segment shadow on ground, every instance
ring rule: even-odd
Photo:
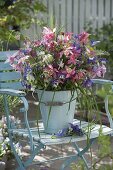
[[[35,157],[34,162],[34,163],[37,161],[44,161],[54,157],[57,157],[58,155],[62,156],[66,156],[68,152],[68,154],[76,154],[76,152],[73,147],[69,144],[64,145],[66,146],[59,145],[50,147],[46,147],[46,150],[42,151],[41,152],[40,154]],[[27,98],[29,101],[29,109],[28,116],[29,120],[36,120],[38,114],[39,119],[40,117],[38,106],[37,97],[35,94],[35,98],[31,96],[31,94],[30,93],[27,97]],[[58,160],[53,163],[52,162],[44,164],[35,165],[31,165],[27,170],[59,170],[62,162],[61,160]],[[91,163],[91,159],[90,157],[92,152],[93,162],[94,162],[98,160],[98,147],[97,140],[92,146],[91,153],[90,151],[85,154],[85,156],[90,164]],[[15,170],[17,166],[15,159],[13,159],[9,161],[8,160],[6,170]],[[22,154],[25,161],[28,157],[29,155],[29,147],[23,142],[22,144],[24,148]],[[109,164],[109,165],[113,164],[113,160],[109,158],[105,158],[98,164],[96,165],[100,166],[100,164]],[[79,144],[81,148],[86,144],[85,141],[84,142],[80,142]],[[19,117],[22,121],[23,120],[23,116],[22,113],[19,113]],[[111,141],[112,145],[113,146],[113,137],[111,137]],[[68,167],[67,170],[72,170],[72,168],[70,167]],[[109,169],[105,169],[106,170],[113,170],[113,168],[108,167],[110,168]],[[76,166],[78,159],[76,162],[74,162]],[[78,168],[74,170],[80,170],[80,168]],[[112,148],[113,151],[113,147],[112,146]],[[105,168],[102,168],[103,170]]]

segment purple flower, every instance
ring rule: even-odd
[[[52,80],[51,83],[53,87],[57,88],[58,84],[59,84],[58,80]]]
[[[100,44],[100,41],[96,41],[92,40],[90,42],[91,46],[94,46],[98,44],[99,42]]]
[[[19,51],[25,55],[29,55],[29,54],[32,49],[30,48],[27,49],[23,49]]]
[[[28,89],[31,89],[31,85],[26,82],[28,81],[22,80],[21,82],[22,86]]]
[[[69,128],[65,128],[63,129],[58,131],[55,135],[57,137],[62,137],[66,136],[68,129]]]
[[[97,76],[100,77],[104,77],[104,75],[106,72],[106,68],[104,64],[100,65],[98,67],[96,66],[93,67],[93,78]]]
[[[91,87],[93,83],[92,80],[88,78],[89,79],[84,80],[83,85],[85,87]]]
[[[97,57],[92,57],[94,58],[88,58],[87,63],[89,64],[93,63],[92,64],[96,63]]]
[[[105,58],[101,58],[100,57],[99,62],[106,63],[107,61],[107,59]]]
[[[81,128],[77,125],[75,124],[69,123],[70,127],[71,127],[72,131],[71,133],[76,135],[83,136],[84,134],[84,133]]]

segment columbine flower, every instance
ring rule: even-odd
[[[87,32],[83,32],[74,37],[77,38],[80,43],[83,44],[87,44],[89,35]]]
[[[42,31],[43,37],[41,43],[44,44],[45,44],[49,41],[53,40],[55,36],[54,33],[56,30],[54,29],[52,30],[46,27],[44,27],[43,32]]]
[[[93,83],[91,80],[92,79],[86,79],[85,81],[84,79],[83,86],[86,87],[91,87]]]
[[[106,68],[104,64],[96,66],[93,68],[93,73],[92,71],[93,75],[93,78],[97,77],[96,76],[100,77],[104,77],[104,76],[106,72]]]
[[[23,77],[22,81],[22,85],[29,89],[30,88],[38,88],[48,90],[63,90],[65,89],[72,90],[77,87],[77,84],[83,88],[90,87],[91,83],[89,79],[97,77],[103,77],[106,71],[105,62],[103,59],[101,61],[101,55],[105,55],[108,54],[100,50],[96,50],[95,45],[99,43],[99,41],[90,41],[90,34],[86,32],[83,32],[77,35],[73,36],[73,33],[57,32],[56,29],[52,29],[44,27],[42,32],[42,36],[41,40],[30,41],[29,39],[26,39],[24,44],[25,48],[20,50],[10,57],[7,61],[12,65],[14,69],[20,71]]]
[[[92,40],[90,42],[92,47],[93,46],[94,46],[98,44],[99,42],[100,44],[100,41],[96,41]]]
[[[64,129],[58,131],[55,135],[57,137],[62,137],[66,136],[68,128],[64,128]]]

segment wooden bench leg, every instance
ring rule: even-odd
[[[78,153],[74,156],[72,156],[65,160],[64,161],[60,169],[61,170],[63,170],[67,168],[68,166],[69,168],[69,166],[72,162],[76,160],[80,157],[83,161],[87,170],[91,169],[88,167],[88,164],[86,160],[83,155],[86,153],[91,146],[95,139],[91,139],[85,148],[81,151],[80,150],[77,144],[75,143],[73,143],[74,148],[75,148]]]

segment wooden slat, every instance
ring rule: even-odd
[[[90,11],[91,7],[91,1],[90,0],[86,0],[86,6],[85,4],[86,9],[84,10],[86,10],[85,15],[86,13],[86,21],[89,22],[92,18]]]
[[[80,25],[79,23],[80,26],[79,31],[82,32],[84,28],[84,13],[85,15],[84,7],[84,3],[85,5],[84,0],[80,0],[80,10],[79,15]]]
[[[19,72],[13,71],[15,72],[0,72],[0,81],[4,81],[13,80],[19,80],[21,78],[21,74]]]
[[[106,0],[105,3],[105,18],[106,18],[105,22],[107,25],[110,21],[110,0]]]
[[[10,64],[8,63],[0,62],[0,71],[5,70],[14,70]]]
[[[45,14],[43,14],[47,22],[48,26],[50,26],[50,24],[52,16],[55,20],[55,24],[56,26],[61,28],[63,26],[65,27],[64,31],[69,31],[69,32],[73,31],[74,33],[78,33],[84,29],[84,25],[86,22],[87,21],[92,21],[93,25],[93,29],[97,28],[99,25],[99,27],[103,26],[103,22],[108,23],[110,22],[110,18],[113,18],[113,0],[105,0],[105,8],[104,5],[104,0],[42,0],[43,3],[47,5],[47,11],[49,11]],[[31,39],[34,35],[33,30],[34,30],[32,26],[27,32],[25,30],[25,35],[28,36],[30,35]],[[37,34],[39,31],[39,35],[41,30],[39,27],[36,28],[38,29]],[[104,8],[105,10],[105,17],[104,14]],[[111,7],[110,5],[111,3]]]
[[[68,0],[66,6],[67,4],[67,30],[68,32],[72,32],[72,0]],[[64,13],[64,15],[65,15],[65,14]]]
[[[74,0],[74,9],[73,14],[74,12],[73,19],[73,31],[76,35],[78,32],[78,9],[79,11],[78,5],[78,1],[80,0]]]
[[[11,50],[13,51],[0,51],[0,60],[4,61],[5,60],[10,56],[14,54],[14,53],[18,51],[15,50]]]
[[[54,1],[55,11],[54,10],[55,14],[55,25],[58,29],[59,25],[59,1],[57,0]]]
[[[48,25],[51,27],[53,27],[53,16],[54,18],[53,13],[53,0],[48,0],[48,5],[49,3],[48,10]]]
[[[96,11],[97,7],[97,2],[98,1],[94,0],[92,2],[92,15],[93,23],[92,21],[93,27],[94,31],[95,30],[97,26],[97,9]]]
[[[46,13],[41,13],[42,16],[43,14],[43,19],[46,24],[47,22],[47,17]],[[47,8],[47,0],[42,0],[42,1],[46,8]]]
[[[40,135],[40,139],[38,133],[38,129],[36,128],[32,128],[31,131],[33,137],[35,141],[39,141],[39,138],[41,142],[45,145],[46,145],[63,144],[73,142],[77,142],[87,140],[87,135],[84,134],[83,136],[76,136],[56,138],[52,138],[52,135],[44,133],[43,123],[39,123]],[[106,126],[102,125],[103,126],[96,124],[95,123],[95,127],[91,130],[90,139],[97,138],[99,136],[99,132],[100,128],[101,128],[103,135],[107,135],[112,133],[113,131],[112,129]],[[14,133],[20,135],[24,137],[28,137],[28,131],[25,129],[16,129],[12,130],[13,132]],[[82,121],[76,119],[75,121],[74,119],[75,124],[80,125],[80,122],[83,128],[88,127],[88,122]]]
[[[113,20],[113,0],[111,0],[111,17]]]
[[[66,0],[62,0],[61,3],[61,17],[60,15],[61,19],[61,27],[63,27],[63,31],[66,31],[66,25],[67,27],[66,22]]]
[[[2,88],[6,89],[4,88],[13,89],[19,90],[24,89],[24,88],[21,83],[22,82],[11,82],[13,83],[7,82],[9,83],[0,83],[0,88],[4,89]]]
[[[103,21],[104,7],[104,0],[99,0],[98,3],[98,28],[101,28],[103,25]],[[108,12],[108,11],[107,10],[107,12]]]

